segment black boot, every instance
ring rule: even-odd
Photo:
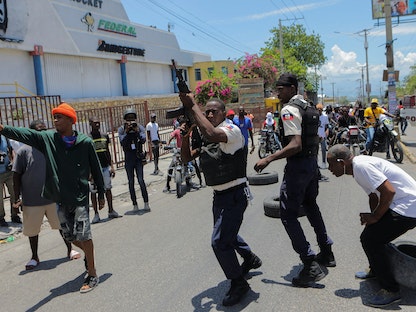
[[[319,252],[315,259],[318,263],[326,267],[336,267],[336,263],[333,252],[332,251],[331,245],[327,245],[323,246],[320,246],[320,254]]]
[[[247,258],[245,258],[241,266],[243,276],[247,275],[250,270],[259,268],[262,264],[262,262],[260,258],[258,256],[251,252],[250,256]]]
[[[246,280],[241,276],[240,278],[234,279],[231,280],[231,286],[229,290],[224,298],[222,302],[223,306],[231,306],[236,304],[239,303],[244,296],[250,289],[250,287]]]
[[[309,257],[308,259],[302,260],[304,264],[304,266],[298,276],[292,279],[292,284],[297,287],[309,287],[311,282],[316,282],[324,278],[325,274],[318,263],[314,260],[314,257]]]

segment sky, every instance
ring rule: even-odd
[[[322,77],[319,92],[331,97],[347,96],[352,100],[358,98],[367,82],[365,38],[364,33],[367,32],[368,50],[368,77],[371,87],[371,96],[381,97],[387,88],[387,82],[382,82],[383,72],[386,68],[385,46],[386,38],[384,19],[372,19],[372,0],[251,0],[209,0],[121,0],[131,22],[149,26],[155,26],[159,29],[171,31],[175,34],[181,49],[209,54],[213,60],[234,60],[244,57],[245,53],[258,54],[272,36],[270,30],[279,27],[279,20],[284,27],[299,23],[304,26],[306,33],[318,35],[325,46],[324,54],[328,61],[316,72]],[[403,80],[410,73],[410,66],[416,65],[416,15],[410,15],[399,19],[392,17],[393,46],[395,70],[400,70],[399,80]],[[361,80],[364,73],[364,85]]]

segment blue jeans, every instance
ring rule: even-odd
[[[137,205],[137,199],[135,189],[134,175],[135,171],[141,191],[144,202],[147,203],[148,201],[148,194],[145,182],[143,176],[143,165],[142,160],[135,156],[133,157],[127,157],[126,153],[125,165],[125,169],[127,174],[128,179],[128,183],[130,195],[133,205]]]
[[[321,247],[334,244],[327,234],[325,225],[318,205],[316,201],[318,193],[318,170],[316,157],[310,157],[308,158],[292,158],[287,160],[283,180],[280,191],[280,196],[281,206],[280,210],[281,220],[291,240],[294,250],[299,254],[302,261],[304,262],[312,258],[315,254],[305,236],[298,218],[298,212],[302,204],[309,222],[315,231],[318,245]]]
[[[366,140],[366,144],[365,144],[367,152],[369,150],[374,137],[375,129],[373,127],[369,127],[367,128],[366,129],[366,133],[367,137]]]

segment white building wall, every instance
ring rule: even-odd
[[[5,84],[12,84],[16,82],[23,87],[29,90],[31,93],[36,94],[36,85],[33,62],[33,59],[28,52],[23,51],[19,51],[8,49],[0,49],[0,54],[1,64],[2,68],[0,72],[0,96],[16,96],[15,92],[13,87]]]

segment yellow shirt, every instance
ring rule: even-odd
[[[372,109],[371,107],[367,107],[364,112],[364,116],[366,123],[366,127],[374,127],[374,126],[376,122],[376,117],[377,119],[381,116],[380,115],[385,113],[385,110],[382,108],[378,106],[376,108]]]

